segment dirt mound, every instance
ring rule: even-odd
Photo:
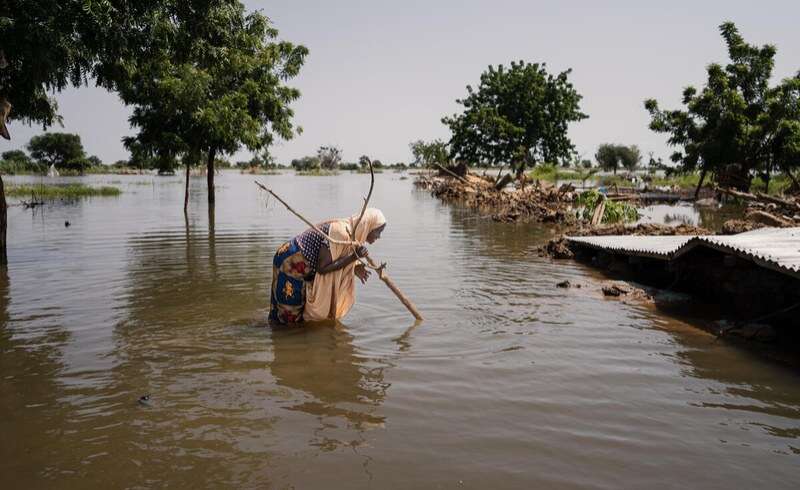
[[[764,224],[746,220],[731,219],[724,222],[720,234],[725,235],[731,235],[745,232],[765,227]]]
[[[414,184],[419,188],[430,190],[432,195],[446,202],[458,203],[487,213],[496,221],[508,222],[527,221],[570,224],[575,222],[575,217],[570,208],[575,199],[574,187],[568,186],[556,187],[550,184],[537,181],[523,189],[507,190],[497,190],[489,180],[472,175],[461,178],[433,176],[419,176]]]
[[[568,234],[576,236],[637,235],[670,236],[685,235],[708,235],[714,233],[706,228],[683,224],[675,226],[653,223],[642,223],[634,225],[616,224],[597,227],[585,227],[577,229]]]

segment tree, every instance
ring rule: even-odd
[[[332,170],[337,169],[342,159],[342,150],[335,146],[321,146],[318,151],[317,156],[321,169]]]
[[[509,69],[500,64],[497,68],[490,66],[481,76],[477,91],[467,85],[467,97],[456,102],[464,107],[464,112],[441,119],[453,133],[450,141],[451,157],[473,164],[511,165],[518,177],[528,168],[540,162],[557,163],[572,156],[574,147],[567,134],[569,123],[582,120],[589,117],[580,111],[579,103],[582,98],[568,80],[571,69],[554,76],[548,73],[545,64],[520,62],[511,62]]]
[[[684,110],[661,110],[654,99],[645,100],[645,107],[651,115],[650,128],[654,131],[669,134],[668,144],[681,148],[670,157],[685,171],[701,170],[701,177],[696,191],[697,195],[708,172],[742,190],[748,191],[753,174],[760,171],[768,176],[773,169],[777,168],[791,175],[790,168],[797,159],[792,156],[792,142],[798,133],[800,112],[797,108],[798,77],[785,80],[775,87],[769,87],[776,51],[773,45],[756,46],[747,44],[733,23],[727,22],[718,27],[727,46],[730,62],[725,66],[715,63],[708,65],[706,85],[699,91],[694,87],[687,87],[683,93]]]
[[[436,164],[445,165],[449,163],[450,159],[450,152],[447,143],[441,140],[438,139],[428,142],[422,140],[418,140],[410,143],[409,147],[412,153],[414,159],[411,165],[418,166],[428,167]]]
[[[15,119],[31,124],[40,122],[45,128],[59,121],[56,102],[47,93],[54,91],[59,91],[70,84],[78,84],[83,81],[91,66],[92,54],[75,34],[75,25],[86,13],[79,8],[79,1],[47,0],[7,0],[0,16],[0,126],[0,134],[6,139],[11,139],[5,124],[7,120]],[[6,265],[7,207],[2,178],[0,175],[0,265]]]
[[[45,133],[31,138],[27,146],[32,157],[47,166],[53,165],[60,169],[64,169],[74,166],[73,163],[85,158],[85,153],[82,144],[80,136],[76,134],[64,133]]]
[[[629,171],[636,170],[641,163],[642,157],[640,149],[635,145],[627,146],[619,145],[618,150],[620,158],[620,162],[625,169]]]
[[[620,163],[619,153],[617,150],[617,145],[613,144],[606,144],[608,143],[599,145],[595,158],[598,163],[599,167],[605,171],[613,171],[615,175]]]
[[[599,146],[595,158],[602,169],[606,171],[612,171],[616,175],[618,168],[623,167],[630,171],[635,170],[641,162],[641,152],[636,145],[627,146],[623,145],[606,143]]]
[[[307,156],[299,159],[293,159],[291,162],[291,166],[297,171],[303,171],[318,170],[320,167],[320,161],[318,157],[314,156]]]
[[[124,102],[135,107],[129,122],[140,130],[135,139],[152,152],[174,155],[186,154],[185,161],[194,161],[202,155],[206,162],[209,205],[215,202],[214,184],[215,160],[218,155],[232,154],[243,146],[253,151],[263,150],[271,144],[275,136],[289,140],[295,133],[289,104],[300,96],[298,91],[283,84],[286,80],[297,75],[307,53],[307,49],[284,41],[274,42],[278,34],[264,15],[258,12],[245,14],[243,6],[237,1],[221,1],[199,13],[190,9],[178,10],[174,16],[160,20],[148,48],[150,57],[127,70],[125,77],[115,77],[115,83]]]

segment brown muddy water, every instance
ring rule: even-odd
[[[258,193],[251,177],[227,172],[218,179],[217,209],[212,222],[205,204],[204,178],[193,179],[190,219],[183,221],[181,177],[101,176],[83,180],[120,186],[124,195],[30,210],[10,209],[10,267],[0,277],[0,472],[3,488],[421,488],[797,488],[800,467],[800,375],[647,306],[603,299],[593,286],[601,277],[581,264],[539,258],[534,249],[551,234],[538,226],[501,224],[440,203],[392,173],[378,176],[373,204],[383,209],[390,225],[370,254],[389,261],[393,277],[427,317],[419,327],[380,281],[373,280],[358,291],[358,303],[342,324],[275,331],[265,327],[271,258],[277,246],[304,228],[298,220]],[[317,221],[354,212],[367,185],[365,176],[301,177],[285,175],[260,177]],[[588,286],[564,291],[553,286],[565,279]]]

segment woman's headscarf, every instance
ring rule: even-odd
[[[313,282],[307,287],[305,308],[303,316],[305,321],[319,321],[329,319],[340,319],[347,314],[355,301],[355,294],[354,263],[334,272],[323,274],[317,274]],[[382,212],[376,208],[367,208],[361,220],[355,230],[355,240],[361,243],[365,242],[370,232],[386,224],[386,220]],[[352,239],[349,233],[355,225],[359,215],[354,215],[348,218],[332,221],[329,230],[329,234],[333,239],[348,241]],[[352,253],[352,246],[329,243],[332,260],[336,260],[340,257]]]
[[[363,243],[365,242],[369,233],[385,224],[386,220],[382,212],[376,208],[367,208],[361,220],[358,224],[355,235],[356,241]],[[348,231],[352,229],[358,219],[359,215],[354,215],[347,219],[348,227]]]

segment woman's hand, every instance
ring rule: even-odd
[[[369,255],[368,251],[366,247],[362,245],[361,245],[356,248],[355,252],[357,257],[362,258],[366,257]]]
[[[361,264],[357,264],[354,269],[355,275],[361,280],[362,284],[366,283],[371,274],[372,273]]]

